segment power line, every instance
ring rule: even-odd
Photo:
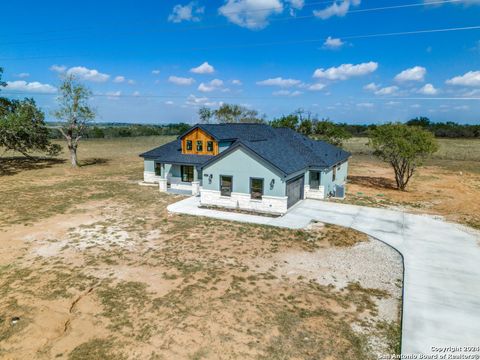
[[[223,24],[209,25],[171,29],[147,29],[140,31],[120,32],[113,34],[103,34],[104,37],[111,37],[121,35],[139,35],[151,32],[161,33],[182,32],[193,30],[195,31],[200,30],[207,30],[235,26],[235,24],[229,23]],[[458,3],[464,0],[440,0],[436,1],[425,2],[381,7],[351,10],[347,10],[346,14],[364,13],[407,8],[440,5],[450,3]],[[85,36],[71,36],[67,37],[30,40],[27,40],[11,42],[2,42],[0,45],[15,45],[33,43],[56,41],[62,41],[77,40],[85,38]],[[317,15],[306,15],[302,16],[294,16],[269,19],[269,22],[278,22],[293,21],[317,18]]]
[[[240,48],[258,47],[284,45],[290,45],[314,43],[324,42],[327,38],[327,37],[316,39],[308,39],[298,40],[282,41],[258,43],[251,43],[227,45],[212,47],[194,48],[168,49],[165,51],[174,52],[199,51]],[[399,36],[414,35],[433,33],[439,33],[465,31],[480,30],[480,25],[470,26],[449,28],[431,29],[407,31],[384,33],[358,35],[336,36],[335,37],[348,40],[357,39],[373,38]],[[26,57],[6,58],[0,58],[0,61],[23,60],[39,59],[62,58],[72,58],[80,56],[88,56],[92,54],[79,54],[75,55],[59,55],[37,56]]]
[[[357,97],[356,100],[383,101],[399,100],[430,101],[428,100],[437,101],[447,100],[458,101],[475,101],[480,100],[480,97],[397,97],[393,96],[391,97],[383,97],[379,98],[365,97]],[[188,98],[192,96],[192,94],[172,94],[168,95],[152,94],[150,95],[108,94],[93,93],[90,97],[111,98],[172,98]],[[198,96],[200,97],[195,96],[196,99],[200,99],[205,98],[217,100],[251,99],[272,99],[285,100],[285,97],[279,96],[207,96]],[[58,96],[58,94],[34,92],[7,92],[9,91],[0,93],[1,94],[11,96],[19,95],[24,96],[32,95],[39,96],[49,96],[54,97]]]

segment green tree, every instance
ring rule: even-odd
[[[212,112],[216,122],[221,123],[263,123],[265,122],[263,118],[259,116],[258,111],[251,109],[246,108],[246,107],[234,104],[223,104],[217,109]]]
[[[73,76],[68,75],[63,80],[59,88],[60,94],[57,100],[59,104],[59,108],[54,113],[55,117],[62,123],[59,129],[66,141],[70,154],[72,167],[78,167],[77,154],[77,150],[80,139],[84,136],[89,122],[95,118],[95,112],[87,102],[91,96],[91,92],[87,87],[82,84]]]
[[[30,152],[37,151],[43,152],[49,155],[57,155],[60,151],[60,146],[56,144],[52,144],[49,139],[49,131],[44,120],[44,114],[36,105],[34,99],[12,100],[0,96],[0,146],[9,151],[17,151],[30,158]],[[0,66],[0,87],[5,87],[6,83],[2,80],[3,70]]]
[[[280,118],[276,118],[270,122],[270,126],[278,128],[279,127],[284,127],[289,128],[293,130],[297,130],[298,125],[300,121],[298,113],[294,113],[287,115],[282,115]]]
[[[394,169],[397,188],[404,191],[418,166],[421,166],[426,158],[438,150],[438,145],[432,133],[421,128],[398,123],[388,123],[369,130],[369,144],[374,150],[374,154],[384,161],[389,163]]]
[[[410,126],[418,126],[424,128],[428,128],[431,124],[431,123],[428,117],[416,117],[416,118],[409,120],[406,124]]]
[[[203,106],[199,108],[198,113],[200,120],[201,123],[206,124],[210,123],[214,115],[214,110],[213,112],[210,108]]]
[[[350,139],[352,134],[343,127],[327,119],[322,119],[322,120],[314,122],[313,129],[313,136],[317,139],[323,140],[333,145],[338,146],[342,146],[344,141]]]

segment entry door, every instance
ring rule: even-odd
[[[288,198],[287,203],[287,207],[290,207],[296,203],[300,200],[303,199],[304,185],[304,175],[301,175],[301,176],[291,180],[287,182],[286,187],[286,193]]]

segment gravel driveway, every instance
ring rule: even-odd
[[[396,211],[364,207],[312,200],[305,200],[296,205],[283,217],[273,218],[198,208],[199,202],[198,198],[191,197],[169,206],[170,212],[213,217],[228,220],[257,223],[290,228],[304,228],[313,220],[354,228],[382,241],[398,250],[404,257],[404,301],[402,329],[402,354],[421,353],[432,353],[432,347],[461,346],[480,346],[480,238],[478,234],[460,226],[427,216],[417,215]]]

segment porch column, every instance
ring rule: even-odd
[[[194,195],[195,196],[199,194],[200,190],[200,182],[198,178],[198,170],[195,166],[193,174],[194,176],[192,184],[192,195]]]
[[[304,182],[304,191],[303,198],[306,199],[308,198],[308,194],[310,190],[310,172],[308,169],[305,173]]]

